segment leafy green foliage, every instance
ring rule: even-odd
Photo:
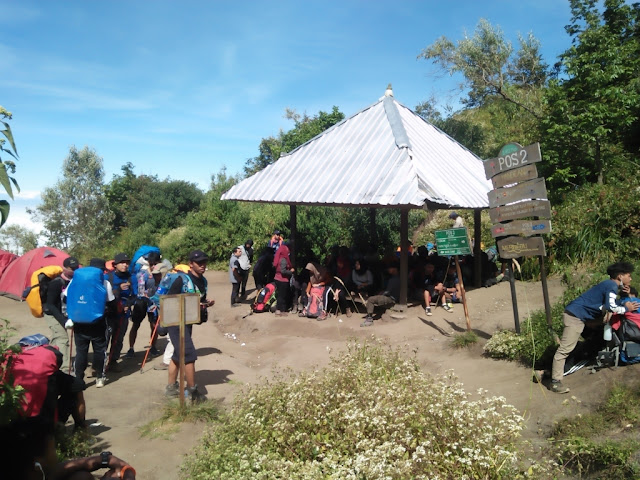
[[[0,120],[4,128],[0,132],[4,138],[0,138],[0,184],[12,200],[14,198],[12,184],[19,193],[20,189],[15,177],[9,175],[15,174],[16,166],[14,161],[10,157],[15,160],[19,159],[18,153],[10,126],[7,122]],[[8,201],[4,200],[0,200],[0,227],[5,223],[8,217],[10,209],[10,205]],[[0,106],[0,117],[3,119],[12,119],[12,114]]]
[[[458,349],[467,348],[477,343],[478,341],[478,337],[476,333],[472,331],[467,331],[465,332],[456,334],[450,343],[451,347]]]
[[[43,223],[48,244],[70,251],[77,256],[91,255],[107,243],[112,237],[112,225],[113,215],[105,195],[103,159],[92,149],[85,147],[81,150],[71,147],[69,154],[63,163],[62,178],[52,187],[44,189],[41,204],[37,206],[35,212],[31,211],[32,215]]]
[[[323,370],[299,374],[291,378],[279,377],[267,383],[249,388],[236,398],[232,411],[205,435],[200,445],[183,467],[183,478],[255,479],[278,478],[302,479],[463,478],[515,478],[520,454],[517,441],[523,418],[501,398],[489,398],[482,389],[472,401],[452,375],[433,377],[420,371],[416,361],[404,359],[400,352],[373,340],[362,344],[352,343]]]
[[[142,437],[155,438],[168,438],[178,430],[180,424],[185,423],[193,423],[204,422],[209,423],[217,421],[220,417],[221,413],[220,403],[209,401],[197,404],[185,403],[185,407],[180,407],[180,402],[176,400],[165,403],[162,409],[162,414],[160,418],[152,421],[139,428]]]
[[[14,386],[14,378],[12,372],[12,366],[15,360],[15,355],[20,352],[19,347],[8,343],[9,336],[13,330],[10,326],[8,320],[0,319],[0,424],[7,424],[18,416],[20,409],[20,405],[24,398],[24,389],[20,386]]]
[[[38,235],[34,232],[25,227],[16,224],[12,224],[0,230],[0,247],[6,250],[11,251],[19,255],[35,248],[38,246]]]

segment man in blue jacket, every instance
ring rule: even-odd
[[[607,274],[611,278],[596,285],[568,304],[565,309],[563,316],[564,328],[560,344],[553,358],[551,391],[558,393],[569,393],[569,388],[564,386],[561,381],[563,377],[566,358],[574,350],[587,322],[602,322],[607,311],[614,313],[623,314],[628,311],[636,311],[640,306],[637,302],[628,302],[623,306],[617,304],[616,300],[619,288],[628,286],[631,282],[631,274],[635,268],[628,262],[617,262],[607,267]]]

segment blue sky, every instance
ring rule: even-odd
[[[430,63],[416,58],[421,50],[443,35],[455,40],[473,31],[481,17],[502,28],[515,45],[518,33],[532,32],[541,41],[544,58],[550,65],[571,43],[563,28],[570,20],[568,1],[554,0],[354,1],[150,1],[0,1],[0,66],[0,104],[14,114],[11,124],[20,157],[16,176],[23,191],[13,203],[9,222],[35,228],[23,208],[38,204],[40,191],[55,184],[61,174],[61,165],[71,146],[94,148],[104,161],[107,182],[127,161],[134,164],[135,172],[195,182],[205,191],[213,175],[225,165],[230,173],[241,172],[246,160],[257,155],[261,139],[293,127],[283,116],[286,107],[314,116],[319,110],[330,111],[335,104],[347,117],[375,102],[391,82],[397,100],[410,108],[434,95],[442,104],[456,104],[460,94],[455,88],[460,79],[440,77]]]

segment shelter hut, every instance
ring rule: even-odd
[[[480,210],[489,206],[487,194],[492,187],[484,175],[483,160],[408,108],[396,101],[390,84],[383,97],[373,104],[328,129],[260,171],[238,183],[222,195],[220,199],[265,203],[290,204],[290,225],[292,237],[296,237],[296,205],[356,207],[371,208],[371,223],[375,225],[375,208],[398,208],[401,213],[401,242],[400,271],[402,282],[399,306],[407,306],[408,243],[408,213],[410,209],[475,209],[475,238],[480,238]],[[475,283],[480,285],[480,242],[476,241],[475,252],[477,277]],[[316,178],[311,189],[302,178]],[[323,175],[316,175],[318,165],[322,166]]]

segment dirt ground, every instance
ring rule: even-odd
[[[452,333],[465,331],[466,324],[462,305],[456,305],[453,314],[435,307],[433,316],[426,317],[422,306],[415,306],[402,313],[388,312],[371,327],[359,327],[363,315],[334,315],[322,322],[293,315],[278,317],[270,313],[246,315],[256,291],[251,290],[245,306],[233,308],[229,306],[230,288],[227,272],[206,272],[209,283],[209,297],[218,301],[211,310],[209,323],[194,327],[194,341],[198,350],[196,381],[208,397],[229,405],[242,386],[270,376],[274,366],[290,367],[296,371],[326,365],[331,353],[343,349],[349,339],[374,336],[387,339],[391,344],[406,346],[409,353],[417,349],[417,357],[424,370],[437,374],[452,369],[470,393],[484,387],[492,395],[502,395],[525,416],[528,428],[525,436],[539,440],[555,419],[587,411],[600,400],[604,389],[631,367],[603,370],[593,375],[584,368],[566,379],[572,390],[569,395],[556,395],[531,382],[531,370],[513,363],[493,360],[482,357],[482,346],[498,328],[514,328],[509,282],[466,292],[472,328],[480,338],[479,344],[467,350],[453,350],[449,345]],[[85,394],[88,419],[103,425],[91,428],[101,447],[110,450],[135,466],[139,479],[176,480],[182,459],[197,443],[204,425],[185,424],[169,438],[140,437],[139,428],[158,417],[165,401],[163,394],[167,378],[167,372],[154,370],[152,366],[161,364],[162,356],[149,361],[141,374],[141,366],[148,329],[148,322],[141,327],[136,346],[136,359],[122,359],[123,373],[110,373],[106,387],[97,390],[91,377]],[[0,297],[0,317],[8,319],[16,330],[12,339],[35,333],[49,334],[44,321],[31,316],[27,304]],[[543,308],[541,283],[516,282],[520,319],[525,318],[529,312]],[[550,278],[549,287],[552,304],[560,294],[562,287],[558,279]],[[160,338],[159,348],[166,342]]]

